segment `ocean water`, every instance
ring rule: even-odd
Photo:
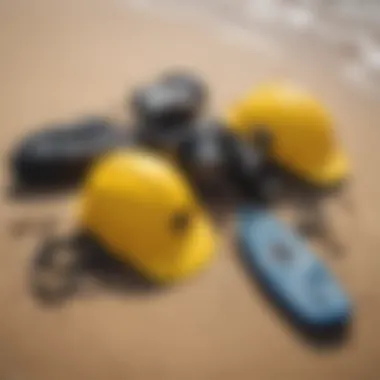
[[[265,54],[272,55],[274,59],[280,50],[280,38],[295,36],[318,41],[334,54],[340,66],[340,74],[344,79],[361,88],[379,96],[380,90],[380,0],[126,0],[130,5],[148,10],[160,11],[179,17],[193,17],[210,21],[219,25],[220,32],[227,38],[237,40],[241,43],[254,46]]]

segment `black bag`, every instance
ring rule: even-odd
[[[126,136],[111,125],[105,118],[90,118],[70,124],[49,126],[24,138],[11,154],[10,163],[14,178],[18,185],[62,185],[77,182],[83,178],[92,162],[100,156],[110,150],[127,143]]]

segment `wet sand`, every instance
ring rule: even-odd
[[[124,97],[138,82],[147,80],[165,68],[180,65],[197,69],[208,81],[213,90],[213,112],[218,112],[251,85],[273,79],[293,79],[315,92],[333,111],[337,120],[337,128],[351,158],[354,174],[350,192],[352,207],[351,212],[334,200],[330,200],[329,211],[331,226],[345,253],[337,256],[317,243],[321,255],[345,286],[355,302],[355,315],[351,338],[338,347],[326,349],[316,348],[300,337],[265,300],[245,275],[233,249],[231,223],[226,225],[221,252],[211,267],[190,282],[159,292],[115,291],[96,286],[90,291],[77,293],[70,301],[55,307],[46,307],[32,298],[29,278],[30,268],[43,238],[41,231],[32,231],[20,237],[14,227],[21,220],[54,218],[59,231],[68,231],[74,223],[75,195],[10,198],[8,190],[10,180],[5,165],[2,178],[0,280],[0,380],[166,379],[258,379],[263,380],[286,379],[377,380],[380,375],[380,335],[377,323],[380,319],[380,262],[379,205],[380,182],[376,163],[379,159],[378,101],[342,80],[339,75],[338,52],[327,49],[319,42],[275,32],[267,34],[267,41],[275,41],[269,50],[260,46],[260,38],[250,40],[233,33],[224,33],[200,17],[174,18],[161,12],[130,8],[122,1],[58,0],[5,0],[0,3],[1,108],[0,117],[3,164],[8,151],[23,134],[46,123],[88,113],[120,114]]]

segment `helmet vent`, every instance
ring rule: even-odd
[[[190,213],[187,211],[179,211],[172,214],[170,221],[170,226],[171,230],[175,233],[181,233],[187,230],[190,224],[191,218]]]

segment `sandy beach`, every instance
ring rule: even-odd
[[[1,0],[0,5],[0,99],[1,150],[3,155],[2,196],[0,207],[2,249],[0,255],[0,380],[141,380],[252,380],[378,380],[380,375],[380,332],[377,324],[380,319],[380,216],[378,162],[380,158],[378,121],[379,101],[373,90],[346,79],[343,62],[355,60],[350,43],[328,44],[310,32],[300,33],[257,23],[249,26],[239,7],[244,1],[220,2],[218,18],[213,7],[210,11],[173,7],[168,0],[163,7],[149,7],[149,2],[114,0]],[[17,225],[22,221],[35,219],[44,220],[58,231],[69,232],[75,222],[76,193],[53,196],[13,197],[9,193],[10,180],[6,158],[11,148],[24,134],[48,123],[88,114],[122,115],[126,96],[133,87],[152,78],[164,69],[178,66],[192,68],[204,76],[213,91],[211,113],[218,114],[245,90],[265,81],[292,80],[314,92],[334,113],[338,132],[351,160],[354,175],[348,190],[351,206],[349,210],[333,198],[327,206],[330,226],[344,253],[336,255],[318,241],[314,242],[320,256],[337,276],[353,299],[356,311],[351,336],[340,347],[317,348],[298,336],[297,332],[269,305],[245,274],[234,249],[232,219],[223,225],[221,249],[214,263],[201,275],[181,285],[159,292],[116,291],[96,284],[59,305],[47,307],[33,297],[30,285],[30,269],[44,238],[44,232],[37,230],[17,235]]]

